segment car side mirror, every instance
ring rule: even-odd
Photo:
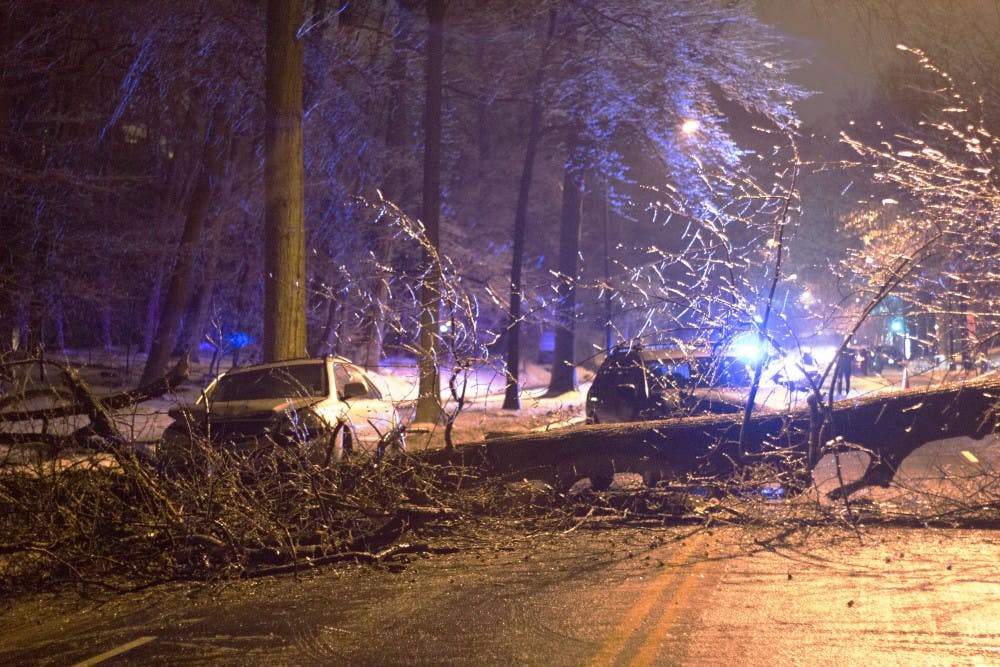
[[[355,398],[364,397],[368,392],[368,390],[364,383],[358,382],[348,382],[343,386],[342,400],[349,400]]]

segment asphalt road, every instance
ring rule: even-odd
[[[275,665],[422,664],[653,665],[696,664],[925,665],[1000,664],[1000,533],[965,530],[827,529],[782,536],[777,529],[626,528],[593,530],[585,524],[574,530],[527,535],[506,532],[493,543],[466,544],[458,553],[422,558],[392,570],[356,566],[293,578],[244,582],[204,588],[170,586],[101,601],[40,599],[6,610],[1,618],[0,664],[271,664]]]
[[[356,565],[285,577],[202,585],[173,585],[99,599],[46,595],[0,608],[0,665],[144,664],[412,665],[609,665],[742,664],[1000,665],[1000,531],[886,527],[809,527],[780,520],[786,502],[768,505],[779,517],[767,526],[725,526],[726,513],[701,526],[611,527],[589,520],[546,527],[469,518],[469,531],[440,543],[455,550],[374,567]],[[928,444],[905,461],[896,486],[862,492],[855,502],[895,503],[906,512],[931,499],[939,503],[973,502],[984,484],[997,485],[1000,437],[975,441],[965,439]],[[820,487],[836,482],[836,462],[829,456],[815,472]],[[850,477],[863,461],[855,454],[841,457],[841,474]]]

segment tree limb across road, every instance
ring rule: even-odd
[[[109,411],[126,408],[162,395],[176,388],[189,375],[189,357],[184,354],[172,370],[157,380],[137,388],[106,396],[97,396],[92,393],[73,368],[62,367],[64,387],[54,387],[47,391],[49,396],[64,402],[42,408],[9,409],[0,411],[0,423],[40,421],[45,424],[48,420],[86,414],[90,424],[69,434],[47,432],[44,427],[39,431],[0,433],[0,446],[38,448],[52,458],[68,448],[80,448],[90,451],[115,451],[122,439],[110,416]],[[16,395],[7,397],[7,403],[19,404]],[[26,394],[26,399],[40,394],[36,389]]]
[[[630,423],[579,426],[551,431],[488,437],[481,450],[488,467],[504,475],[555,477],[560,480],[589,475],[632,471],[664,476],[690,473],[718,477],[731,476],[756,463],[766,462],[790,470],[797,466],[811,468],[822,454],[843,446],[861,446],[873,455],[863,477],[838,489],[833,495],[843,496],[870,485],[887,486],[899,464],[918,447],[932,441],[959,436],[982,437],[997,430],[1000,404],[1000,375],[992,375],[963,383],[948,384],[928,389],[912,389],[835,401],[830,411],[812,413],[806,408],[783,413],[759,412],[748,423],[744,449],[739,448],[741,415],[713,415]],[[814,441],[826,444],[818,451],[810,451],[810,429],[818,430]]]
[[[95,397],[102,407],[109,410],[126,408],[144,401],[161,396],[175,388],[188,377],[189,369],[189,358],[185,354],[168,373],[152,382],[134,389],[106,396]],[[59,418],[86,413],[89,408],[85,401],[75,400],[66,403],[45,408],[0,410],[0,422],[13,422]],[[65,392],[59,392],[60,397]]]

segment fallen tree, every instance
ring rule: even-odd
[[[4,397],[3,404],[23,406],[0,410],[0,423],[8,423],[40,421],[46,423],[51,420],[85,414],[90,420],[89,425],[70,434],[57,434],[45,432],[24,432],[0,433],[0,446],[29,445],[45,447],[52,454],[69,447],[102,450],[100,440],[120,441],[121,437],[110,415],[110,411],[128,408],[171,391],[187,378],[189,371],[189,359],[185,354],[168,373],[152,382],[137,388],[105,396],[99,396],[92,393],[75,369],[58,365],[64,386],[18,392]],[[49,398],[59,402],[50,406],[32,408],[24,407],[37,398]]]
[[[862,478],[839,488],[833,495],[844,496],[866,486],[887,486],[904,458],[925,443],[957,436],[980,438],[997,431],[1000,402],[1000,377],[996,375],[959,384],[950,384],[928,389],[912,389],[836,401],[827,409],[812,401],[811,407],[784,413],[758,412],[747,422],[744,448],[739,446],[742,416],[712,415],[642,422],[580,426],[552,431],[490,437],[481,448],[465,449],[466,455],[481,455],[487,466],[503,475],[548,477],[563,481],[584,475],[604,480],[613,472],[640,472],[648,479],[689,474],[716,478],[736,475],[755,464],[765,463],[794,475],[795,471],[809,471],[823,454],[842,448],[864,448],[872,457]]]
[[[86,413],[90,408],[91,400],[81,400],[75,393],[56,388],[38,390],[4,396],[3,404],[12,404],[36,397],[53,396],[64,398],[71,397],[77,400],[49,407],[30,409],[5,409],[0,412],[0,422],[13,422],[56,418]],[[189,358],[185,354],[168,373],[152,382],[134,389],[106,396],[93,397],[105,408],[110,410],[127,408],[138,403],[158,397],[175,388],[188,377],[189,370]],[[54,363],[66,379],[71,372],[75,377],[75,370]]]

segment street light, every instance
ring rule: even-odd
[[[682,133],[686,135],[690,135],[696,133],[700,128],[700,121],[693,119],[687,119],[681,124],[680,128]]]

